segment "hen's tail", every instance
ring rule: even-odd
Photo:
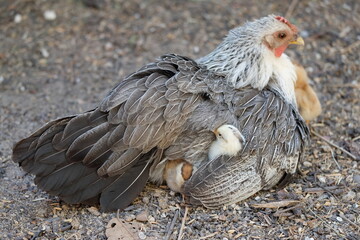
[[[35,182],[40,188],[53,195],[57,195],[66,202],[73,203],[100,204],[102,209],[106,211],[126,208],[139,193],[143,188],[148,178],[149,172],[149,164],[152,152],[143,155],[128,169],[118,176],[109,177],[97,175],[97,170],[113,153],[104,140],[114,127],[107,122],[107,114],[96,109],[92,111],[77,115],[63,118],[50,122],[28,137],[22,140],[15,145],[13,151],[13,160],[18,163],[27,172],[35,175]],[[84,158],[92,160],[85,163]]]

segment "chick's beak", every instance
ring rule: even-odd
[[[296,36],[295,40],[289,42],[289,44],[292,44],[304,46],[304,41],[302,37],[298,36]]]

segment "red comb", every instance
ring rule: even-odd
[[[289,23],[289,21],[285,18],[281,16],[277,16],[274,18],[288,25]]]
[[[281,16],[276,16],[275,19],[279,20],[279,21],[284,23],[290,27],[290,29],[294,31],[295,32],[297,32],[298,31],[295,25],[291,24],[287,19]]]

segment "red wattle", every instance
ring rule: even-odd
[[[275,48],[275,55],[276,57],[280,57],[285,50],[286,50],[287,46],[288,45],[283,45],[277,48]]]

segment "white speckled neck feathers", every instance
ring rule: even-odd
[[[253,22],[249,22],[241,27],[231,30],[228,35],[224,40],[214,51],[203,57],[197,60],[198,63],[217,74],[225,77],[230,84],[236,88],[242,88],[250,85],[252,87],[260,90],[267,86],[275,89],[281,93],[288,102],[296,106],[294,88],[294,84],[296,77],[294,66],[288,57],[284,54],[280,57],[275,57],[274,53],[263,43],[264,36],[280,29],[284,27],[284,24],[275,19],[275,16],[271,15]]]

